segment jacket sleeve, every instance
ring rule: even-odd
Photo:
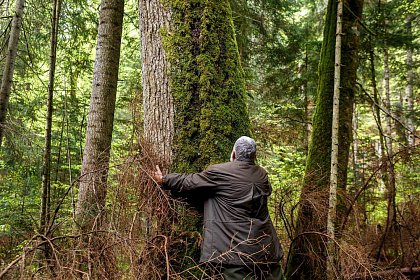
[[[207,170],[200,173],[188,174],[180,174],[174,173],[165,175],[163,178],[163,182],[162,186],[163,188],[177,191],[181,193],[190,191],[203,190],[207,191],[213,189],[218,185],[214,179],[215,177],[215,173]]]

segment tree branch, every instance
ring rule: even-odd
[[[392,118],[392,119],[400,124],[403,128],[409,132],[416,138],[420,138],[419,136],[415,135],[413,131],[412,131],[400,120],[391,114],[391,112],[389,112],[374,101],[373,97],[364,89],[362,84],[358,82],[356,82],[359,86],[365,95],[370,98],[371,103],[375,105],[376,106],[388,116]]]

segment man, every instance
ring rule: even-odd
[[[187,195],[192,192],[199,193],[201,197],[205,196],[204,205],[204,217],[203,240],[200,261],[208,263],[212,266],[220,269],[225,279],[283,279],[279,262],[283,255],[278,238],[268,212],[267,199],[271,192],[271,187],[269,183],[267,172],[262,168],[255,164],[256,154],[256,144],[254,140],[243,135],[236,141],[231,156],[231,162],[214,165],[201,173],[189,174],[168,174],[163,177],[158,165],[154,178],[158,184],[164,188],[169,189],[182,195]]]

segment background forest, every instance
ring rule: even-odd
[[[166,172],[198,172],[210,164],[227,161],[235,139],[246,133],[258,142],[258,163],[269,172],[273,191],[270,200],[270,210],[285,253],[282,265],[288,279],[418,279],[420,275],[420,251],[419,84],[419,0],[365,0],[325,1],[297,0],[149,0],[57,0],[45,2],[34,0],[0,0],[0,66],[2,78],[0,99],[0,279],[210,279],[205,264],[197,264],[200,240],[200,216],[190,207],[193,201],[173,200],[152,181],[150,173],[158,163]],[[341,76],[340,114],[337,120],[337,204],[334,216],[328,215],[331,169],[334,77],[337,17],[342,20]],[[338,3],[343,3],[343,14],[337,14]],[[330,221],[333,226],[332,234],[326,228]]]

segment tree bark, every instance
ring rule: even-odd
[[[332,111],[333,93],[333,83],[335,42],[337,2],[329,0],[319,70],[319,80],[316,106],[313,119],[313,129],[306,167],[304,184],[301,194],[295,234],[297,238],[293,243],[286,271],[287,278],[294,279],[326,279],[326,240],[316,235],[305,235],[304,232],[318,232],[325,233],[327,225],[328,189],[330,179]],[[345,190],[350,143],[351,143],[353,106],[356,89],[356,73],[358,65],[358,54],[359,42],[358,29],[363,7],[363,0],[344,0],[343,29],[342,54],[342,66],[340,104],[338,157],[338,178],[337,183],[338,188],[337,217],[339,221],[344,214],[344,204],[341,195]]]
[[[11,29],[7,53],[6,60],[4,67],[1,85],[0,92],[0,146],[1,148],[4,131],[7,111],[7,109],[13,80],[14,66],[17,54],[19,39],[24,8],[25,0],[17,0],[16,3],[15,14],[12,21],[12,25]]]
[[[90,231],[100,228],[104,212],[107,185],[108,169],[111,145],[118,75],[124,6],[124,0],[102,0],[100,10],[97,45],[91,96],[86,134],[86,142],[84,150],[81,177],[79,181],[79,192],[76,210],[76,221],[82,231]]]
[[[163,44],[162,32],[168,32],[170,28],[171,14],[169,8],[164,6],[161,0],[139,0],[139,11],[141,42],[143,94],[144,122],[144,137],[146,142],[150,144],[154,155],[159,163],[167,170],[172,162],[172,145],[174,134],[174,111],[173,98],[170,90],[169,81],[169,64]]]

